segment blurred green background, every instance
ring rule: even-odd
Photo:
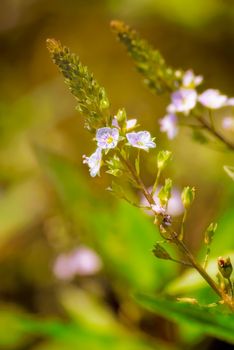
[[[172,177],[178,190],[187,185],[196,186],[197,196],[188,220],[186,240],[193,251],[201,255],[202,234],[210,221],[218,221],[219,226],[212,252],[212,258],[234,252],[234,186],[223,170],[223,164],[233,165],[233,155],[225,153],[215,145],[201,145],[192,139],[190,130],[182,129],[178,137],[170,143],[159,131],[157,119],[163,117],[169,96],[154,97],[144,86],[130,59],[109,28],[110,19],[121,19],[133,26],[157,48],[161,51],[171,66],[185,69],[193,68],[196,73],[204,75],[206,87],[217,88],[234,97],[233,73],[234,69],[234,4],[232,0],[198,0],[190,2],[183,0],[92,0],[0,0],[0,69],[1,73],[0,96],[0,306],[0,349],[43,350],[83,349],[88,350],[112,349],[117,350],[174,349],[216,349],[228,349],[229,345],[205,336],[202,328],[175,324],[145,311],[132,298],[133,291],[159,292],[166,288],[169,294],[199,297],[202,302],[211,302],[216,298],[196,276],[184,275],[182,270],[170,262],[156,260],[151,253],[152,246],[159,237],[149,217],[126,204],[117,200],[105,191],[110,179],[105,175],[91,180],[86,167],[82,163],[82,155],[91,153],[94,148],[89,135],[83,128],[83,119],[75,110],[75,102],[50,58],[45,45],[46,38],[54,37],[77,53],[107,91],[114,114],[120,107],[125,107],[129,116],[138,118],[142,126],[156,135],[158,148],[173,150],[173,160],[165,175]],[[53,267],[57,257],[84,245],[94,250],[102,261],[102,269],[92,277],[79,275],[65,281],[54,274]],[[145,165],[143,176],[147,186],[153,185],[153,159]],[[218,122],[222,116],[216,115]]]

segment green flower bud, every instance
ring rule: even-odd
[[[192,188],[188,186],[184,188],[181,195],[182,202],[186,210],[187,209],[188,209],[192,203],[195,197],[195,189],[193,186]]]
[[[156,243],[156,245],[154,247],[153,251],[152,251],[154,255],[158,258],[167,260],[171,260],[171,257],[165,249],[158,243]]]
[[[172,154],[171,152],[166,150],[163,150],[159,152],[157,156],[157,166],[159,170],[163,170],[167,165],[170,159]]]
[[[117,120],[120,124],[126,122],[127,117],[125,109],[123,108],[124,109],[119,109],[116,116],[117,118]]]
[[[230,257],[225,258],[223,257],[219,257],[218,260],[218,266],[219,270],[223,277],[229,279],[232,273],[233,269],[232,264],[230,258]]]
[[[160,190],[158,194],[158,197],[162,206],[166,206],[171,196],[172,182],[172,180],[168,178],[168,179],[165,180],[165,184],[164,185]]]
[[[211,223],[208,227],[205,233],[205,236],[204,241],[206,245],[210,245],[212,242],[215,232],[217,228],[217,223]]]

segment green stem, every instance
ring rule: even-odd
[[[185,208],[181,224],[181,227],[180,232],[178,238],[181,240],[183,240],[184,236],[184,227],[187,216],[187,211]]]
[[[189,262],[198,272],[210,286],[229,308],[230,310],[234,311],[234,304],[230,297],[221,291],[215,282],[208,274],[201,265],[196,262],[192,254],[184,243],[184,242],[179,239],[177,233],[173,232],[169,232],[171,241],[175,243],[180,250],[184,253]],[[134,168],[130,162],[124,158],[119,151],[119,156],[124,165],[125,165],[142,191],[143,194],[151,206],[156,204],[151,194],[149,193],[140,177],[136,173]]]
[[[231,150],[234,151],[234,144],[233,144],[227,140],[218,132],[214,129],[212,127],[204,118],[197,116],[195,116],[198,121],[202,124],[202,126],[214,136],[218,139],[224,144]]]
[[[232,282],[230,278],[228,278],[228,281],[231,293],[232,299],[233,297],[234,291],[233,290],[233,286]]]
[[[206,281],[218,295],[222,298],[223,298],[223,294],[216,284],[213,280],[202,267],[201,265],[196,262],[192,254],[186,246],[183,241],[181,241],[178,237],[176,233],[172,233],[173,237],[173,239],[175,243],[181,251],[185,254],[189,261],[192,265]]]
[[[152,198],[153,197],[156,191],[158,186],[159,180],[161,174],[161,170],[160,168],[157,172],[156,178],[155,180],[151,194]]]
[[[208,111],[210,122],[210,124],[212,131],[215,131],[215,127],[213,118],[211,109],[208,110]]]
[[[203,268],[206,270],[207,269],[208,261],[210,253],[210,248],[208,245],[205,258]]]

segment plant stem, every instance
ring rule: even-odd
[[[178,235],[176,232],[170,231],[170,238],[184,254],[193,268],[195,268],[198,272],[203,278],[223,301],[229,308],[230,310],[234,311],[234,304],[232,299],[227,295],[221,291],[213,279],[209,275],[202,266],[198,263],[196,261],[192,254],[182,240],[178,239]],[[143,194],[150,205],[155,205],[155,202],[151,194],[149,193],[140,177],[136,173],[134,168],[130,162],[124,158],[119,151],[119,156],[124,165],[125,165],[142,191]]]
[[[127,168],[133,177],[133,178],[135,181],[139,186],[143,193],[143,194],[147,200],[150,205],[155,205],[155,202],[153,198],[147,190],[143,182],[140,177],[140,176],[137,175],[134,168],[131,163],[126,160],[119,151],[119,157],[122,162]]]
[[[151,194],[152,198],[153,197],[157,189],[159,180],[161,174],[161,170],[159,169],[157,172],[156,179],[154,183],[153,188]]]
[[[181,226],[180,233],[178,238],[181,240],[183,240],[184,234],[184,226],[187,216],[187,209],[185,208],[182,220]]]
[[[196,116],[196,119],[201,123],[203,127],[207,130],[214,136],[218,139],[224,144],[231,150],[234,151],[234,144],[233,144],[226,139],[217,131],[203,118],[199,116]]]
[[[212,131],[215,131],[215,127],[213,118],[212,111],[210,108],[208,111],[210,122],[210,124]]]
[[[206,270],[208,263],[208,261],[210,253],[210,246],[208,246],[207,249],[205,258],[203,267],[204,269],[205,270]]]
[[[228,278],[228,281],[231,293],[232,299],[233,297],[233,286],[232,282],[230,278]]]
[[[176,233],[172,233],[173,237],[173,240],[178,247],[186,256],[192,265],[200,274],[207,282],[218,295],[219,295],[222,299],[223,295],[221,291],[213,280],[202,267],[201,265],[196,262],[192,254],[184,243],[184,242],[179,239]]]

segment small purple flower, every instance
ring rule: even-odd
[[[226,103],[227,106],[234,106],[234,98],[229,98]]]
[[[117,116],[114,116],[112,120],[112,126],[119,129],[120,128],[118,122]]]
[[[164,209],[160,204],[159,197],[158,199],[158,194],[161,188],[161,186],[159,186],[156,190],[156,191],[153,197],[155,202],[156,207],[155,205],[151,206],[152,210],[159,214],[167,214],[173,217],[178,216],[180,216],[184,211],[184,207],[182,203],[180,191],[176,188],[172,188],[171,196],[168,202],[167,207],[164,211]],[[142,196],[140,202],[142,206],[149,206],[148,202],[147,201],[144,196]],[[152,215],[152,211],[146,210],[145,211],[148,215]],[[152,187],[151,187],[147,189],[151,194],[152,188]]]
[[[115,148],[118,142],[119,138],[119,130],[116,128],[105,127],[98,129],[96,133],[96,138],[98,147],[102,149],[111,149]]]
[[[169,139],[174,139],[178,132],[177,122],[177,118],[175,114],[168,114],[163,118],[159,120],[160,127],[160,131],[162,132],[166,132]]]
[[[160,203],[156,203],[153,205],[151,205],[152,210],[157,214],[166,214],[166,209],[159,204]]]
[[[128,141],[131,146],[142,149],[148,152],[149,148],[155,148],[156,146],[155,142],[153,141],[149,132],[147,131],[138,131],[140,132],[135,132],[127,133],[126,136]]]
[[[129,119],[128,121],[127,119],[126,128],[128,130],[129,130],[133,129],[136,125],[137,123],[137,119]]]
[[[227,101],[228,101],[227,96],[223,95],[221,95],[219,91],[214,89],[209,89],[207,90],[206,90],[198,97],[198,101],[204,106],[211,109],[217,109],[222,107],[226,105]]]
[[[186,89],[182,88],[182,89],[176,91],[171,95],[172,103],[176,112],[182,112],[186,114],[192,109],[195,107],[197,100],[197,92],[193,89]]]
[[[84,155],[83,158],[83,163],[88,165],[90,173],[91,176],[94,177],[97,175],[99,175],[101,165],[102,157],[102,150],[99,148],[97,148],[95,152],[89,157],[88,157]]]
[[[223,129],[229,130],[230,131],[234,131],[234,118],[232,117],[224,117],[222,121],[222,125]]]
[[[56,277],[63,280],[68,280],[72,279],[76,275],[84,276],[88,275],[92,275],[98,272],[102,268],[102,263],[98,255],[94,251],[89,248],[84,246],[81,246],[68,253],[64,253],[59,255],[55,261],[53,268],[53,271]]]
[[[194,72],[191,70],[189,70],[185,72],[182,79],[182,85],[186,88],[192,88],[197,86],[201,84],[203,80],[203,77],[199,75],[200,76],[195,76]]]
[[[126,129],[127,131],[132,129],[135,128],[135,127],[137,123],[137,119],[130,119],[126,121]],[[114,126],[116,128],[120,129],[119,122],[118,124],[117,116],[114,116],[112,122],[112,126]]]

